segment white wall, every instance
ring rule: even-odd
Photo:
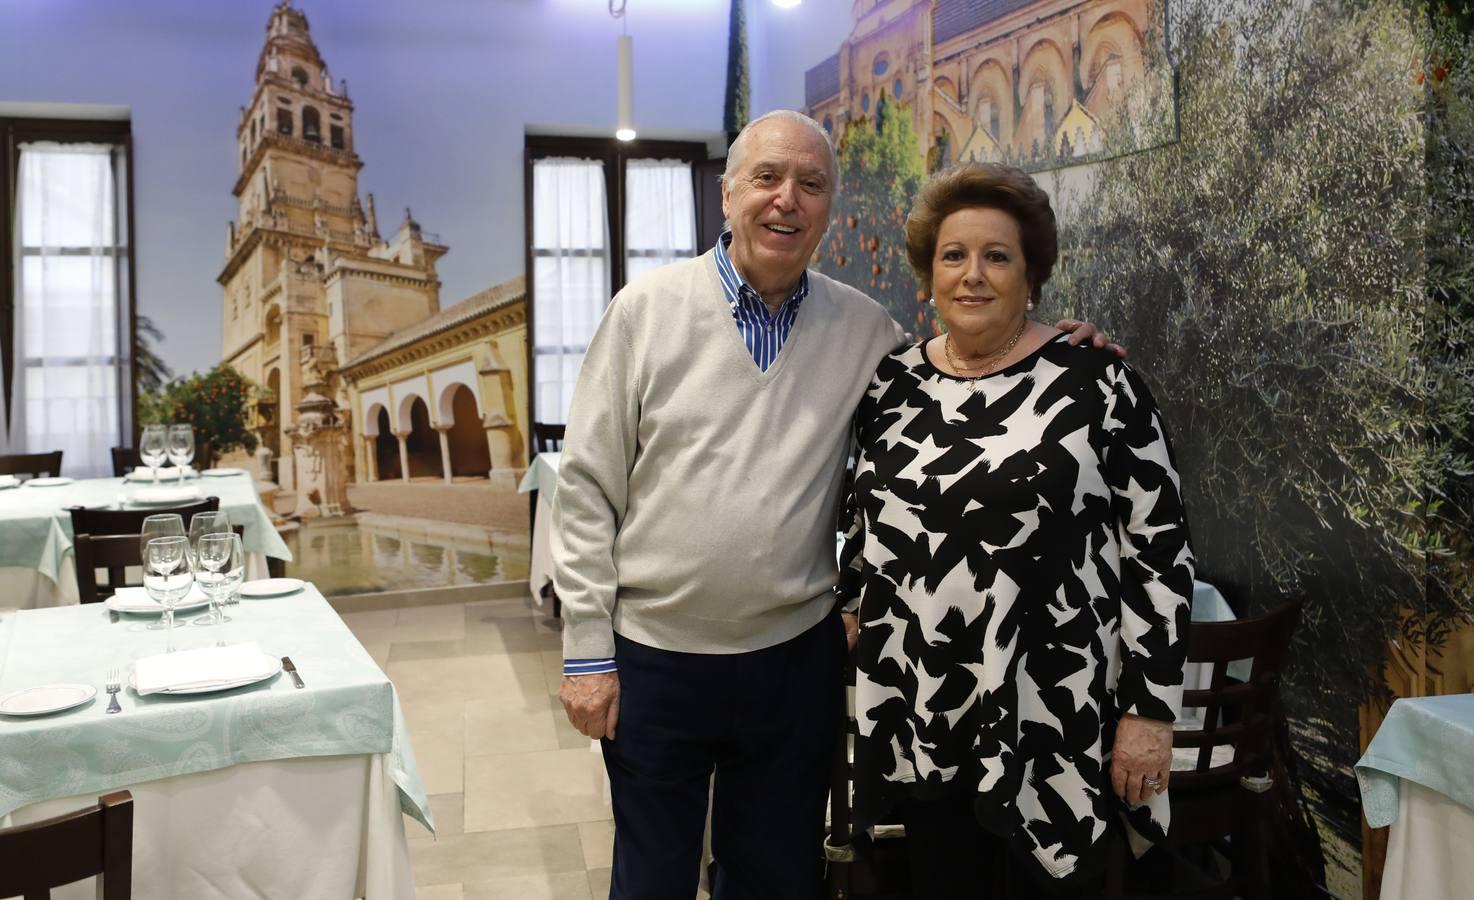
[[[439,233],[452,249],[440,264],[443,306],[523,272],[522,147],[526,124],[584,130],[613,129],[616,101],[616,24],[602,0],[297,0],[334,78],[347,78],[355,110],[356,148],[363,161],[359,190],[375,193],[382,232],[392,233],[407,204],[426,230]],[[164,360],[179,370],[205,369],[218,361],[222,296],[215,279],[223,264],[225,223],[237,214],[230,190],[237,174],[236,108],[248,102],[273,0],[45,0],[0,3],[0,101],[117,104],[132,108],[136,148],[139,310],[164,328]],[[628,0],[627,27],[634,40],[636,124],[643,136],[689,136],[721,129],[729,0]]]

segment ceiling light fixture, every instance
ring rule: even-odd
[[[622,34],[618,38],[617,46],[618,60],[618,105],[617,126],[615,135],[618,140],[627,142],[635,140],[636,132],[633,125],[632,40],[627,31],[627,21],[625,21]],[[623,20],[626,12],[627,0],[608,0],[609,12],[613,18]]]

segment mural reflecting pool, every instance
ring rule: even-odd
[[[287,565],[287,575],[313,582],[323,594],[328,596],[462,586],[524,580],[528,577],[529,550],[526,535],[504,533],[470,525],[366,513],[351,516],[303,521],[299,528],[282,533],[295,560]]]

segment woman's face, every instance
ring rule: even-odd
[[[1025,314],[1029,293],[1029,286],[1019,224],[1010,213],[991,208],[972,207],[955,211],[941,221],[932,266],[932,285],[937,311],[949,330],[968,337],[985,337],[1012,334]]]

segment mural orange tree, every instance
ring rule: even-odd
[[[833,205],[830,228],[818,250],[817,269],[874,297],[910,334],[935,334],[935,319],[907,264],[904,243],[904,222],[913,199],[926,175],[909,109],[883,97],[877,105],[874,119],[854,122],[846,130],[839,149],[839,189]]]

